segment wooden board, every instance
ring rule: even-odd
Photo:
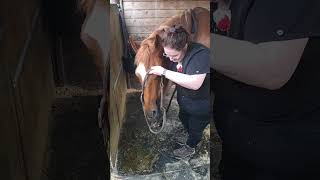
[[[185,0],[187,1],[179,0],[176,1],[172,0],[124,0],[123,2],[124,16],[126,25],[130,36],[134,36],[137,43],[141,42],[144,39],[158,27],[158,25],[165,21],[168,18],[181,13],[185,10],[196,7],[201,7],[205,8],[209,10],[210,8],[210,0]]]
[[[148,2],[163,1],[171,1],[169,2],[176,1],[198,1],[196,0],[123,0],[123,2]]]
[[[126,22],[127,26],[155,26],[160,24],[166,20],[168,18],[146,18],[142,19],[127,19]]]
[[[142,41],[150,35],[150,33],[130,33],[130,36],[133,36],[136,42],[138,41]]]
[[[149,33],[155,30],[157,26],[156,25],[154,26],[128,26],[128,31],[132,34],[146,33],[150,34]]]
[[[125,106],[127,86],[125,73],[122,67],[123,45],[122,41],[122,37],[119,19],[116,5],[110,5],[110,22],[114,26],[110,26],[110,30],[112,46],[110,48],[109,63],[110,61],[110,78],[109,101],[109,110],[108,114],[110,123],[110,154],[111,160],[113,167],[115,166],[117,150],[118,150],[118,146],[120,135],[121,128],[124,120],[125,112]]]
[[[124,16],[125,14],[125,19],[135,19],[142,18],[140,19],[149,18],[155,18],[153,17],[161,18],[165,18],[173,16],[181,12],[183,12],[183,10],[162,10],[158,9],[154,10],[147,10],[143,9],[145,10],[126,10]]]
[[[210,6],[209,1],[157,1],[153,2],[123,2],[123,6],[125,10],[134,9],[156,9],[182,10],[190,8],[199,7],[208,7]]]

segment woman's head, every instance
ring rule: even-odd
[[[182,60],[186,52],[189,41],[189,34],[182,26],[178,25],[174,25],[174,26],[169,28],[165,30],[165,34],[163,37],[162,46],[163,44],[164,49],[164,53],[163,55],[169,58],[171,61],[178,62]]]

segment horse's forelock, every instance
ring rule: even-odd
[[[137,52],[135,59],[135,64],[137,65],[141,63],[145,64],[146,67],[149,63],[148,63],[150,56],[150,52],[148,44],[142,43],[138,51]]]
[[[152,53],[153,53],[156,47],[155,44],[155,39],[154,37],[150,37],[150,38],[144,40],[141,44],[139,50],[138,50],[136,55],[135,62],[136,64],[143,63],[148,67],[150,59],[151,52]]]

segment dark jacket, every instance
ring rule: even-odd
[[[194,90],[188,89],[178,85],[177,86],[178,95],[181,96],[185,96],[191,99],[206,99],[210,96],[209,92],[210,86],[210,63],[210,50],[206,47],[198,43],[191,43],[188,48],[187,52],[182,62],[183,71],[182,73],[191,75],[196,74],[201,74],[208,73],[202,85],[198,90]]]
[[[207,114],[211,111],[210,102],[210,50],[202,44],[196,43],[189,43],[188,49],[184,58],[182,61],[183,70],[182,73],[191,75],[196,74],[202,74],[207,73],[204,81],[202,85],[198,90],[194,90],[188,89],[177,84],[177,99],[180,106],[180,109],[190,113],[202,115]],[[177,71],[176,64],[174,66],[174,70]]]
[[[267,0],[233,0],[230,8],[232,13],[231,22],[231,30],[227,33],[230,37],[255,43],[296,39],[306,37],[310,37],[297,68],[289,81],[280,89],[272,90],[251,86],[227,77],[217,72],[213,73],[213,79],[215,98],[213,109],[214,113],[215,124],[222,139],[224,152],[223,156],[225,169],[225,179],[234,179],[234,177],[226,178],[234,174],[243,179],[260,179],[254,176],[275,175],[281,174],[287,179],[301,177],[306,178],[306,174],[318,172],[320,165],[320,116],[320,49],[320,12],[320,1],[316,0],[304,1],[296,0],[271,1]],[[233,164],[238,168],[239,172],[231,172]]]

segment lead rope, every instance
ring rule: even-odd
[[[163,81],[164,77],[162,76],[161,75],[160,90],[160,109],[162,113],[163,118],[162,125],[162,126],[158,133],[155,134],[161,133],[165,125],[166,121],[166,112],[167,112],[165,107],[163,105],[163,90],[164,86]]]
[[[153,134],[157,134],[161,132],[162,132],[163,129],[165,125],[167,117],[166,119],[167,108],[168,110],[171,103],[171,99],[169,105],[166,109],[163,105],[163,86],[164,88],[163,80],[163,76],[161,76],[160,89],[160,109],[162,113],[163,121],[162,120],[162,125],[159,131],[156,131],[152,130],[150,125],[148,121],[146,116],[145,111],[143,111],[144,113],[145,119],[147,123],[149,129]],[[144,89],[147,81],[150,74],[149,75],[150,70],[148,70],[146,74],[145,78],[143,82],[142,91],[140,98],[140,100],[142,104],[142,106],[144,105],[144,101],[143,97],[144,93]],[[173,95],[171,98],[172,99]]]
[[[176,91],[176,86],[171,96],[169,103],[167,107],[166,112],[167,113],[171,104],[173,98]]]

